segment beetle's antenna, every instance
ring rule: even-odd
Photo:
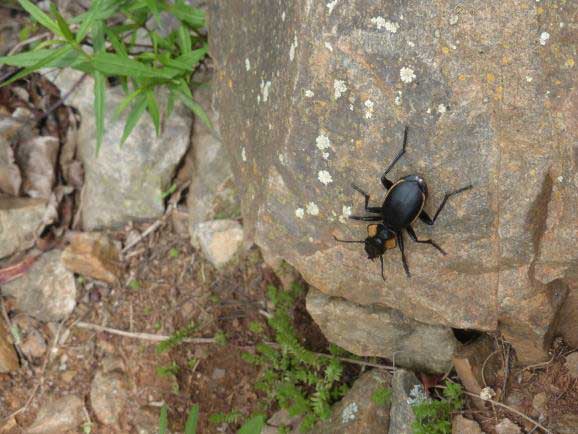
[[[366,241],[364,240],[358,240],[360,241],[354,240],[346,240],[338,239],[337,237],[333,236],[336,241],[346,243],[363,243]]]

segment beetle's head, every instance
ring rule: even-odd
[[[397,245],[394,231],[387,229],[383,224],[373,224],[367,226],[368,236],[364,242],[364,247],[369,259],[374,259],[384,254],[387,250],[395,248]]]

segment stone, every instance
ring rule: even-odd
[[[40,199],[21,198],[7,199],[0,198],[0,238],[2,241],[0,244],[0,258],[4,258],[16,252],[25,250],[33,246],[36,238],[44,226],[43,223],[43,218],[47,209],[47,201]]]
[[[493,384],[500,366],[500,360],[497,354],[493,355],[494,348],[492,340],[488,336],[484,335],[465,345],[460,345],[453,358],[453,364],[462,384],[468,392],[479,395],[484,387],[484,378],[487,384]],[[485,402],[480,399],[473,399],[473,403],[481,410],[485,409]],[[482,378],[482,368],[484,368],[484,373]]]
[[[452,423],[452,434],[484,434],[477,422],[466,418],[461,415],[458,415],[453,418]]]
[[[202,222],[219,218],[239,218],[239,200],[235,189],[237,185],[230,166],[230,157],[226,148],[219,138],[219,116],[213,105],[214,84],[210,81],[208,86],[197,89],[194,95],[195,100],[204,107],[215,131],[210,131],[199,118],[195,118],[193,128],[191,156],[192,160],[190,175],[191,181],[187,198],[187,205],[189,212],[190,224],[193,226]]]
[[[226,374],[226,370],[218,368],[215,368],[213,371],[212,375],[212,379],[216,381],[222,380],[225,376]]]
[[[22,188],[22,192],[30,197],[48,199],[50,198],[56,177],[56,163],[60,147],[59,138],[50,136],[38,136],[31,139],[19,143],[16,154],[16,160],[22,172],[23,177]]]
[[[0,321],[0,374],[3,374],[15,371],[19,368],[19,363],[17,354],[13,345],[13,339],[10,332],[4,324],[4,321]]]
[[[383,404],[374,402],[372,397],[375,392],[384,387],[389,389],[391,384],[391,376],[383,372],[373,370],[363,374],[356,380],[351,389],[341,400],[333,406],[331,415],[328,420],[319,422],[311,431],[321,434],[362,434],[367,433],[388,434],[390,402]]]
[[[183,157],[189,145],[192,116],[189,110],[180,103],[176,103],[172,115],[162,121],[162,134],[157,138],[151,118],[145,113],[142,117],[125,143],[119,146],[129,109],[118,118],[114,111],[125,96],[119,86],[107,89],[106,95],[105,126],[105,135],[100,152],[96,157],[96,126],[94,116],[94,80],[88,75],[67,100],[67,104],[77,108],[81,113],[82,121],[79,133],[79,146],[78,153],[85,170],[85,179],[81,207],[83,228],[88,231],[121,226],[130,221],[157,218],[163,214],[164,210],[163,192],[168,190],[177,166]],[[64,95],[75,85],[83,74],[69,69],[60,72],[53,80]],[[163,94],[158,99],[160,111],[164,114],[167,97]]]
[[[18,134],[21,123],[9,118],[2,117],[0,120],[0,191],[11,196],[18,196],[22,182],[22,178],[20,170],[16,164],[14,153],[12,146],[12,142]]]
[[[542,392],[535,395],[532,401],[532,406],[539,416],[545,416],[547,413],[547,403],[548,401],[547,396],[545,392]]]
[[[57,399],[48,399],[41,408],[34,422],[25,432],[27,434],[60,434],[68,432],[77,432],[78,428],[82,424],[85,412],[83,400],[75,395],[67,395]]]
[[[416,419],[411,405],[421,402],[423,399],[427,399],[422,385],[413,372],[401,369],[399,369],[394,372],[392,383],[392,401],[390,415],[389,434],[413,434],[412,424]]]
[[[496,433],[499,434],[520,434],[522,433],[521,428],[510,420],[506,418],[503,418],[495,427]]]
[[[66,268],[71,272],[113,284],[117,283],[122,270],[119,250],[112,240],[105,235],[100,233],[76,233],[72,236],[70,245],[66,247],[62,254],[62,260]]]
[[[553,422],[551,428],[558,434],[576,434],[578,431],[578,414],[564,414],[556,418],[558,419]]]
[[[72,312],[76,304],[76,283],[73,274],[66,269],[62,263],[60,251],[55,250],[42,254],[22,277],[2,285],[2,295],[15,297],[16,308],[22,312],[42,321],[60,321],[66,319]]]
[[[566,356],[565,366],[568,371],[568,372],[574,379],[578,379],[578,352],[574,352]]]
[[[560,317],[555,335],[560,335],[569,346],[573,348],[578,348],[578,321],[574,320],[578,317],[578,284],[572,284],[569,290],[568,295],[560,311]]]
[[[456,5],[448,0],[426,3],[376,1],[359,6],[350,2],[313,2],[299,0],[272,12],[266,0],[256,0],[248,6],[225,0],[218,0],[209,4],[209,41],[216,71],[215,106],[218,111],[221,138],[230,153],[247,239],[292,264],[307,282],[327,295],[342,297],[361,305],[384,305],[418,321],[462,329],[501,332],[513,345],[522,364],[549,360],[548,352],[569,287],[577,288],[576,265],[578,258],[578,174],[575,142],[578,136],[578,75],[573,73],[575,36],[572,27],[559,25],[578,12],[576,2],[541,14],[526,2],[473,2],[456,20],[442,19]],[[361,245],[336,243],[332,236],[353,240],[365,237],[365,228],[347,220],[348,213],[361,213],[362,197],[349,186],[352,181],[371,194],[373,206],[385,197],[379,178],[401,147],[404,125],[409,125],[408,151],[391,172],[392,180],[419,171],[428,182],[430,195],[424,209],[432,215],[446,192],[473,183],[474,189],[451,198],[433,228],[416,222],[417,237],[435,239],[449,254],[443,257],[430,246],[407,242],[405,248],[413,278],[407,279],[397,251],[384,255],[386,282],[381,279],[378,263],[368,262]],[[547,28],[551,38],[539,44],[539,34]]]
[[[98,421],[105,425],[111,425],[115,426],[119,424],[120,418],[124,411],[128,397],[128,393],[125,375],[119,368],[122,362],[116,362],[112,356],[109,356],[103,361],[101,369],[97,371],[91,384],[90,395],[90,403]]]
[[[384,357],[394,361],[395,365],[422,371],[440,373],[445,372],[451,367],[452,357],[458,343],[449,327],[425,324],[407,317],[395,309],[376,306],[362,306],[340,298],[328,296],[310,286],[306,299],[307,310],[329,341],[357,355]]]
[[[222,267],[232,259],[242,245],[243,237],[243,228],[237,221],[231,220],[215,220],[198,224],[192,235],[193,245],[198,244],[206,258],[216,267]]]
[[[31,330],[23,341],[20,348],[25,355],[30,358],[38,358],[42,357],[46,353],[47,347],[46,342],[43,337],[39,332],[35,330]]]

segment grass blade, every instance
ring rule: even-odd
[[[153,90],[148,90],[146,93],[147,104],[147,108],[153,122],[157,136],[159,135],[160,131],[160,117],[159,108]]]
[[[260,434],[263,428],[265,423],[265,419],[263,415],[258,415],[253,417],[246,422],[242,426],[236,434]]]
[[[199,412],[199,408],[198,404],[194,404],[191,408],[189,412],[185,427],[185,429],[184,433],[187,434],[196,434]]]
[[[187,54],[191,52],[192,48],[191,36],[189,30],[185,26],[181,24],[178,29],[178,43],[183,54]]]
[[[64,37],[64,36],[59,27],[52,19],[39,8],[28,0],[19,0],[20,5],[31,15],[33,19],[53,33],[59,36]]]
[[[57,22],[58,27],[61,31],[63,36],[67,41],[72,42],[76,42],[73,34],[65,19],[62,16],[54,5],[55,4],[50,4],[50,8],[52,13],[55,17]]]
[[[159,434],[166,434],[168,426],[168,412],[166,404],[162,406],[160,414],[159,425]]]
[[[95,108],[96,128],[96,156],[98,156],[102,143],[104,135],[105,100],[105,95],[106,87],[105,89],[106,78],[104,74],[96,70],[94,73],[95,84],[94,88],[95,96],[94,104]]]
[[[145,95],[141,94],[135,101],[135,105],[129,114],[126,121],[123,133],[120,143],[121,147],[122,146],[134,128],[144,112],[146,108],[147,104],[147,99]]]
[[[111,53],[101,52],[95,55],[92,61],[93,66],[98,70],[109,75],[130,76],[138,79],[147,78],[166,78],[170,80],[171,76],[161,69],[155,69],[132,59]]]
[[[25,52],[9,56],[0,57],[0,64],[5,65],[17,66],[22,67],[28,67],[33,65],[41,61],[51,54],[57,51],[57,49],[42,49],[35,51]]]

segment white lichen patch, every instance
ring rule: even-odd
[[[283,166],[286,166],[288,162],[287,159],[286,155],[282,153],[281,152],[278,156],[278,158],[280,162]]]
[[[309,202],[306,206],[306,212],[311,215],[314,216],[315,216],[319,215],[319,209],[317,205],[313,202]]]
[[[316,146],[318,149],[322,151],[331,147],[331,143],[328,137],[323,134],[320,134],[316,139]]]
[[[295,210],[295,214],[297,218],[302,219],[304,218],[305,212],[303,208],[298,208]]]
[[[251,67],[250,61],[247,57],[245,60],[245,67],[246,71],[250,71]]]
[[[547,32],[545,31],[541,33],[539,41],[541,45],[545,46],[547,42],[550,38],[550,34]]]
[[[267,81],[261,80],[261,84],[260,85],[262,100],[263,102],[267,102],[271,85],[271,81]]]
[[[407,403],[410,405],[420,404],[422,402],[428,399],[423,387],[421,384],[415,384],[412,389],[409,393],[409,398],[408,396]]]
[[[298,42],[296,34],[294,37],[294,40],[290,47],[289,54],[290,61],[293,61],[295,56],[295,51],[298,46]]]
[[[400,70],[400,78],[402,82],[406,83],[410,83],[415,80],[416,76],[413,69],[409,67],[402,67]]]
[[[305,92],[305,96],[308,98],[312,98],[314,96],[314,92],[310,90],[306,90]]]
[[[322,184],[327,185],[333,182],[333,180],[331,175],[328,171],[324,170],[322,170],[318,172],[318,179]]]
[[[338,2],[338,0],[334,0],[325,4],[328,10],[328,14],[330,15],[333,11]]]
[[[284,10],[281,15],[281,19],[283,23],[284,22],[286,17],[286,13]]]
[[[323,159],[327,160],[329,158],[330,154],[327,152],[323,152],[322,155]]]
[[[364,102],[365,108],[365,118],[367,119],[371,119],[373,115],[374,107],[374,102],[369,99]]]
[[[241,157],[243,162],[246,162],[247,160],[246,151],[245,147],[242,147],[241,152]]]
[[[336,99],[340,98],[344,92],[345,93],[347,90],[347,86],[344,80],[334,80],[334,94]]]
[[[352,402],[343,409],[341,415],[342,423],[346,424],[356,419],[359,409],[357,403],[353,402]]]
[[[530,76],[526,76],[525,78],[528,83],[529,81],[529,83],[533,81],[533,77]]]
[[[564,177],[562,176],[558,176],[557,179],[558,182],[561,183],[564,181]]]
[[[402,103],[402,91],[397,91],[397,96],[396,96],[394,101],[396,105],[400,106]]]
[[[437,112],[440,114],[442,114],[446,113],[447,109],[447,107],[443,104],[439,104],[437,108]]]
[[[408,46],[413,47],[411,48],[415,47],[415,43],[411,41],[409,41],[407,42]]]
[[[350,111],[354,111],[354,106],[355,105],[351,104],[350,103],[349,108]]]
[[[371,23],[376,26],[378,30],[380,30],[384,29],[391,33],[396,33],[399,28],[399,24],[394,22],[389,21],[380,16],[376,17],[371,18]]]
[[[339,221],[342,223],[346,223],[349,217],[352,213],[352,207],[350,206],[345,206],[345,204],[342,208],[342,213],[339,217]]]
[[[331,52],[333,52],[333,48],[331,44],[332,43],[326,42],[324,44],[325,48],[326,48]]]

